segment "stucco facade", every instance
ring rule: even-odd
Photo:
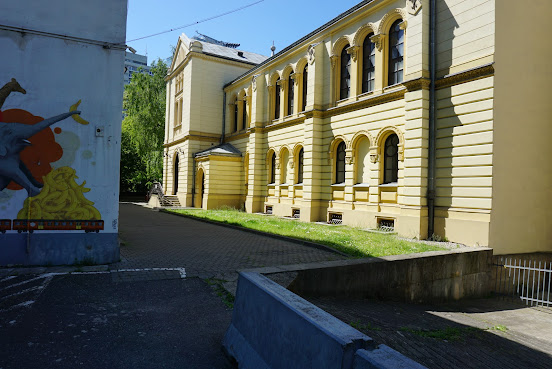
[[[244,69],[226,58],[190,53],[197,41],[180,44],[168,78],[165,186],[167,194],[174,188],[175,161],[178,156],[178,195],[187,206],[210,208],[228,205],[254,212],[271,212],[276,215],[300,217],[301,221],[332,221],[362,227],[392,226],[401,236],[427,238],[429,228],[436,235],[470,245],[490,245],[498,253],[552,251],[552,236],[546,224],[552,219],[551,148],[542,141],[551,136],[550,107],[546,101],[550,70],[541,64],[552,57],[551,46],[534,44],[526,54],[511,46],[511,22],[544,32],[544,14],[550,14],[552,3],[536,1],[529,6],[512,6],[493,0],[436,0],[435,19],[436,25],[434,99],[431,95],[430,1],[376,0],[362,2],[260,64]],[[520,122],[531,127],[532,135],[520,137]],[[184,80],[181,96],[171,88],[179,80]],[[229,143],[237,152],[213,149]],[[519,75],[521,65],[523,79],[512,81],[512,75]],[[182,109],[173,101],[183,95]],[[526,44],[517,33],[518,44]],[[526,153],[534,157],[528,164]]]

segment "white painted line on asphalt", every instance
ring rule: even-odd
[[[0,281],[1,282],[7,281],[18,277],[16,276],[9,276],[5,278],[4,278],[1,280]]]
[[[9,295],[3,296],[0,300],[4,300],[5,299],[23,294],[34,291],[44,289],[45,287],[45,285],[39,285],[41,286],[37,286],[20,291]]]
[[[24,307],[29,307],[36,301],[32,300],[28,300],[30,301],[25,301],[25,302],[14,305],[6,309],[0,309],[0,312],[7,312],[17,308]]]
[[[21,285],[35,281],[46,278],[49,278],[52,273],[46,273],[48,274],[43,274],[33,278],[7,286],[0,289],[0,291],[6,290],[10,288],[16,287]]]

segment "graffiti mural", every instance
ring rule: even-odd
[[[18,191],[26,191],[27,195],[15,219],[0,219],[0,232],[13,231],[24,232],[64,230],[70,231],[98,232],[104,228],[100,213],[91,201],[83,195],[91,190],[85,187],[86,180],[79,184],[76,170],[67,165],[54,168],[55,162],[63,162],[64,148],[56,141],[55,136],[62,133],[61,128],[56,127],[52,130],[51,126],[68,118],[81,125],[89,125],[87,121],[80,116],[81,111],[77,110],[81,100],[71,106],[67,112],[45,119],[22,109],[1,110],[4,103],[11,93],[27,94],[27,91],[13,78],[0,89],[0,192],[5,194],[1,198],[8,198]],[[76,147],[67,144],[69,157],[73,157],[69,162],[73,162],[79,136],[66,133],[66,137],[76,137]]]

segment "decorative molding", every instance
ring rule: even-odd
[[[356,62],[357,60],[358,50],[361,48],[358,46],[352,46],[346,49],[346,50],[349,55],[351,55],[353,61]]]
[[[384,15],[379,24],[378,30],[377,34],[383,34],[390,25],[389,23],[393,20],[393,22],[397,18],[401,18],[405,24],[407,20],[407,12],[402,9],[398,8],[395,8]],[[406,29],[406,23],[403,29]]]
[[[408,92],[410,92],[420,90],[428,90],[430,86],[431,82],[431,80],[427,78],[421,78],[415,79],[402,82],[402,83],[406,88]]]
[[[364,25],[363,25],[357,30],[353,39],[353,45],[356,46],[361,46],[365,36],[371,33],[377,33],[377,28],[375,24],[373,23],[368,23]]]
[[[215,136],[217,137],[211,136],[207,136],[199,134],[191,134],[184,137],[169,143],[164,144],[163,146],[168,148],[169,147],[182,143],[188,140],[192,140],[208,142],[219,142],[220,140],[220,135]]]
[[[386,34],[379,33],[370,37],[370,41],[375,44],[376,47],[378,51],[381,51],[382,50]]]
[[[399,28],[404,31],[405,31],[407,27],[407,23],[408,24],[406,20],[402,20],[404,21],[399,24]]]
[[[379,162],[379,155],[376,153],[370,153],[370,162],[374,164],[378,162]]]
[[[308,64],[312,65],[315,61],[315,49],[320,43],[320,42],[318,43],[312,44],[308,46],[307,52],[307,56]]]
[[[293,78],[295,82],[295,85],[298,85],[300,79],[303,79],[301,78],[303,74],[302,72],[296,72],[295,74],[294,72]]]
[[[256,91],[257,89],[257,85],[256,80],[260,75],[261,74],[257,74],[252,76],[251,81],[253,91]]]
[[[407,9],[408,13],[412,15],[416,15],[418,13],[422,6],[421,0],[407,0]]]
[[[332,55],[331,57],[330,55],[331,65],[332,70],[335,69],[336,65],[337,65],[337,61],[339,57],[340,56],[334,55]]]
[[[445,76],[436,80],[435,86],[438,89],[444,88],[463,83],[479,79],[494,75],[494,63],[490,63],[481,66],[457,73]]]

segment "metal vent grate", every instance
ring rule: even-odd
[[[334,213],[330,213],[329,216],[329,222],[327,223],[334,224],[342,224],[342,214]]]
[[[295,218],[300,218],[300,209],[292,209],[292,217]]]
[[[271,206],[266,206],[265,209],[265,213],[268,214],[273,214],[273,207]]]
[[[394,231],[394,219],[383,219],[379,218],[378,221],[378,229],[385,231],[391,232]]]

